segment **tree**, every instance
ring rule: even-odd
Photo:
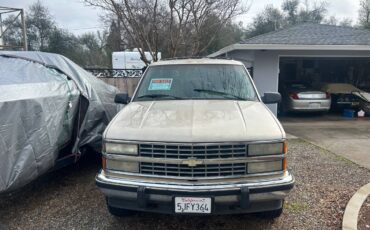
[[[321,23],[324,19],[327,12],[327,2],[322,2],[311,4],[306,0],[303,3],[299,0],[285,0],[281,6],[281,9],[275,7],[271,5],[269,5],[261,12],[255,17],[248,30],[246,36],[250,37],[269,32],[274,31],[294,25],[307,22],[314,23]]]
[[[329,17],[328,19],[324,20],[324,23],[330,25],[342,26],[351,27],[352,25],[352,20],[349,18],[345,18],[341,20],[340,20],[334,16]]]
[[[49,41],[48,47],[45,51],[53,53],[55,53],[63,55],[69,58],[78,64],[84,66],[84,60],[83,49],[77,37],[65,30],[57,28],[54,28],[49,35],[48,39]]]
[[[282,10],[287,13],[287,19],[288,23],[293,25],[297,23],[298,19],[298,7],[300,3],[300,1],[298,0],[285,0],[282,5]]]
[[[28,11],[26,23],[27,29],[27,34],[29,46],[29,50],[39,50],[43,51],[46,50],[48,43],[48,37],[51,32],[55,27],[55,23],[50,14],[49,10],[38,0],[30,6]]]
[[[361,0],[360,2],[359,19],[360,26],[363,28],[370,29],[370,0]]]
[[[108,60],[109,58],[105,49],[106,43],[106,35],[99,32],[96,34],[92,33],[88,33],[82,34],[79,38],[78,36],[79,43],[82,47],[82,53],[79,55],[84,57],[82,61],[83,61],[83,65],[86,67],[101,67],[103,66],[108,67],[110,63]]]
[[[79,36],[74,35],[65,30],[61,29],[55,28],[50,34],[48,38],[49,42],[47,49],[45,51],[49,52],[56,53],[63,55],[69,58],[78,64],[85,67],[89,67],[100,68],[102,67],[109,68],[110,63],[109,59],[110,59],[106,51],[106,35],[99,33],[96,34],[92,33],[86,33]]]
[[[120,21],[121,31],[135,47],[130,48],[138,48],[143,61],[147,64],[150,63],[145,56],[143,51],[149,51],[154,61],[158,61],[158,53],[160,49],[166,49],[168,57],[174,57],[185,53],[192,56],[205,53],[215,40],[220,30],[236,16],[246,11],[241,5],[241,0],[139,0],[84,0],[90,5],[99,7],[111,13]]]
[[[236,16],[246,11],[246,9],[241,6],[241,0],[212,0],[214,1],[206,0],[169,0],[170,18],[170,25],[169,29],[170,43],[170,49],[169,57],[176,57],[178,50],[182,48],[189,49],[190,56],[196,56],[202,54],[214,41],[219,34],[220,30]]]
[[[77,36],[74,35],[65,30],[58,28],[48,10],[39,0],[30,6],[26,15],[28,46],[30,50],[39,51],[44,51],[61,54],[66,56],[74,61],[78,64],[84,66],[90,66],[109,67],[110,62],[110,58],[107,51],[107,36],[103,33],[96,33],[98,34],[88,33]],[[12,27],[11,25],[4,35],[4,42],[8,44],[22,45],[21,23],[20,20],[15,20]],[[4,24],[8,25],[14,21],[15,17],[16,16],[12,15],[4,19]]]
[[[275,8],[271,5],[267,5],[264,10],[258,14],[257,15],[250,26],[251,27],[248,31],[246,36],[251,37],[270,32],[271,31],[275,31],[284,27],[284,25],[285,21],[284,16],[280,10],[276,8]]]
[[[305,6],[298,12],[298,23],[308,22],[315,23],[319,23],[323,21],[327,12],[327,3],[325,2],[318,2],[320,3],[314,2],[312,6],[312,8],[308,0],[305,0],[303,5]],[[289,1],[293,1],[291,0],[286,0]]]
[[[10,44],[14,46],[22,46],[23,41],[22,40],[22,26],[21,21],[18,17],[18,20],[15,15],[11,15],[3,19],[3,24],[5,28],[7,28],[2,37],[3,39],[4,44]]]
[[[206,55],[212,53],[213,53],[226,46],[239,42],[243,38],[244,32],[243,24],[241,22],[238,24],[234,23],[230,21],[226,24],[220,28],[215,38],[211,43],[200,55]],[[203,39],[201,44],[205,44],[209,42],[207,34],[208,32],[205,27],[204,31],[204,35],[202,35]],[[186,53],[181,53],[184,55],[182,56],[187,56]],[[208,22],[205,26],[206,28],[208,23],[212,23],[212,22]]]
[[[162,27],[163,18],[162,9],[163,6],[159,4],[158,0],[142,0],[138,1],[132,0],[122,0],[118,1],[110,0],[103,0],[93,1],[85,0],[90,5],[100,7],[105,10],[112,13],[122,27],[124,32],[139,50],[142,59],[145,63],[149,63],[149,62],[143,52],[147,50],[151,53],[153,60],[158,60],[158,54],[159,32],[158,28]]]
[[[29,50],[38,50],[43,51],[47,49],[48,42],[48,38],[50,34],[55,27],[55,23],[50,14],[48,10],[39,0],[31,5],[27,11],[26,18],[26,25],[27,41]],[[4,36],[4,41],[9,44],[22,44],[21,37],[21,30],[22,26],[20,20],[16,20],[14,24],[11,25]],[[10,23],[14,21],[15,17],[16,16],[12,15],[4,20],[4,26],[10,25]]]
[[[342,19],[339,23],[340,27],[341,26],[351,27],[353,23],[352,21],[353,20],[349,18],[346,18]]]

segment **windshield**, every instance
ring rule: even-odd
[[[236,100],[257,100],[257,95],[249,78],[246,71],[243,66],[235,65],[214,65],[196,64],[192,65],[189,64],[185,65],[166,65],[149,67],[141,83],[133,101],[166,100],[189,100],[193,99]]]

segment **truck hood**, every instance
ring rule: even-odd
[[[222,142],[272,140],[279,140],[285,138],[285,133],[282,127],[276,118],[266,106],[262,102],[244,101],[220,100],[166,100],[168,101],[133,102],[129,104],[121,110],[111,122],[104,133],[105,140],[123,140],[165,142],[188,142],[192,143],[201,142]]]

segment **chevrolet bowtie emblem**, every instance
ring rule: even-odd
[[[182,164],[188,165],[190,167],[196,167],[198,165],[203,164],[203,161],[202,160],[198,160],[195,158],[189,158],[186,160],[182,161]]]

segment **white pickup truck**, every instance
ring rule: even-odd
[[[285,133],[280,123],[264,103],[277,103],[281,97],[279,93],[266,93],[261,99],[247,70],[242,63],[235,61],[203,58],[161,61],[148,66],[131,100],[126,94],[116,95],[116,102],[127,104],[110,123],[103,136],[103,167],[96,178],[97,185],[106,196],[108,208],[112,214],[120,216],[128,214],[131,210],[177,214],[196,214],[207,215],[212,214],[259,213],[272,218],[280,216],[285,198],[294,185],[294,177],[287,171],[287,145]]]

